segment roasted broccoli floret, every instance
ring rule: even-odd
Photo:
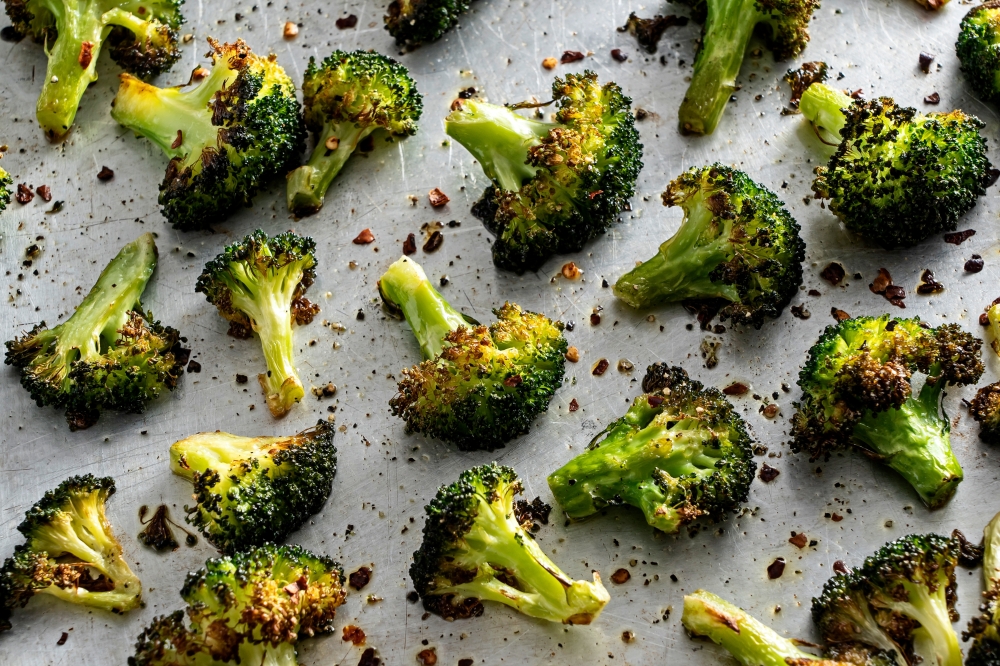
[[[607,230],[621,211],[627,209],[642,162],[642,150],[631,109],[631,101],[614,82],[600,86],[596,74],[588,71],[581,75],[573,74],[554,81],[552,95],[558,107],[554,123],[524,118],[513,111],[521,105],[504,107],[471,100],[457,100],[445,122],[445,131],[470,151],[492,182],[472,211],[496,237],[491,249],[496,266],[519,273],[536,270],[553,254],[581,251],[586,242]]]
[[[973,207],[990,182],[991,166],[980,130],[984,125],[979,119],[957,110],[946,113],[921,114],[912,108],[898,106],[891,98],[884,97],[874,100],[854,99],[822,83],[813,83],[803,95],[800,104],[801,113],[816,126],[818,134],[824,142],[837,147],[827,166],[817,168],[813,189],[821,197],[830,199],[830,208],[849,229],[888,248],[913,245],[935,234],[955,229],[959,218]]]
[[[974,419],[980,424],[979,437],[982,441],[992,444],[1000,443],[1000,382],[996,382],[979,389],[970,404],[969,410]]]
[[[641,509],[650,525],[667,533],[676,533],[685,525],[702,516],[719,521],[745,501],[757,467],[752,457],[752,442],[743,420],[721,392],[690,379],[682,368],[657,363],[649,367],[642,384],[645,395],[637,397],[625,416],[613,422],[594,438],[587,450],[550,475],[547,480],[551,491],[569,518],[580,519],[598,512],[609,505],[628,504]]]
[[[980,608],[982,614],[970,620],[967,631],[963,632],[963,640],[975,639],[965,662],[966,666],[997,666],[1000,662],[1000,593],[1000,514],[996,514],[984,529],[983,575],[984,581],[983,603]]]
[[[84,429],[94,424],[103,409],[141,413],[149,402],[176,385],[188,352],[181,348],[179,333],[172,328],[162,326],[141,309],[139,300],[156,266],[157,252],[152,235],[147,233],[123,248],[104,270],[87,296],[69,319],[49,330],[43,321],[21,337],[6,342],[5,363],[20,369],[21,383],[40,407],[50,405],[64,410],[71,430]]]
[[[718,164],[691,169],[672,182],[662,196],[664,206],[682,206],[685,215],[680,229],[660,246],[657,254],[621,277],[614,286],[615,295],[633,308],[643,308],[667,302],[720,299],[727,303],[719,311],[720,318],[761,328],[766,317],[777,317],[795,294],[802,281],[801,263],[805,255],[805,245],[799,235],[800,227],[773,193],[756,183],[741,171]]]
[[[4,211],[9,203],[11,198],[11,187],[13,184],[13,180],[7,171],[0,167],[0,212]]]
[[[316,145],[309,162],[289,173],[287,188],[287,203],[291,212],[297,216],[313,215],[322,207],[327,189],[362,140],[378,129],[383,129],[392,137],[405,137],[415,133],[422,108],[422,99],[406,68],[392,59],[371,51],[344,52],[337,50],[318,66],[312,57],[303,80],[303,92],[306,126],[315,135]]]
[[[25,606],[35,594],[48,594],[65,601],[121,613],[140,606],[142,585],[123,558],[122,549],[105,515],[105,502],[115,491],[114,481],[111,477],[97,478],[89,474],[69,478],[49,492],[26,512],[24,521],[16,528],[25,536],[25,543],[15,547],[14,555],[6,560],[0,572],[0,632],[11,628],[10,617],[13,610]]]
[[[413,47],[438,40],[458,22],[460,15],[467,11],[471,4],[471,0],[392,0],[384,17],[385,28],[395,40],[397,45],[406,45]]]
[[[863,663],[857,658],[872,655],[890,655],[899,664],[924,664],[942,666],[962,666],[962,656],[957,635],[950,624],[957,619],[955,570],[959,557],[959,546],[956,541],[934,534],[905,536],[885,545],[852,572],[835,575],[826,583],[820,596],[812,600],[812,616],[824,640],[830,645],[830,657]]]
[[[266,542],[282,541],[322,508],[330,493],[337,462],[336,449],[333,444],[334,425],[320,420],[316,426],[292,436],[264,437],[243,437],[219,431],[199,433],[174,443],[170,449],[171,471],[193,482],[195,505],[186,508],[188,522],[197,527],[213,545],[226,554],[249,550]]]
[[[379,281],[379,290],[388,308],[402,312],[414,333],[426,360],[402,372],[397,394],[390,401],[391,413],[404,419],[409,430],[455,443],[462,450],[491,450],[502,447],[509,440],[527,433],[533,420],[547,410],[550,399],[562,383],[567,347],[562,324],[508,302],[494,312],[498,320],[488,327],[466,319],[446,302],[430,283],[421,267],[404,256],[391,266]]]
[[[996,103],[1000,102],[1000,0],[990,0],[971,9],[962,21],[956,49],[961,65],[961,69],[978,97]]]
[[[526,529],[531,523],[530,519],[521,520],[514,508],[514,497],[524,491],[514,469],[493,463],[464,471],[455,483],[441,488],[427,507],[422,546],[413,555],[410,576],[425,608],[447,619],[456,619],[480,616],[483,612],[482,600],[500,602],[530,616],[564,624],[588,624],[595,620],[610,598],[597,571],[593,571],[593,582],[571,579],[548,558]]]
[[[188,574],[180,595],[188,604],[186,610],[155,618],[137,639],[135,655],[128,660],[129,666],[210,666],[218,664],[242,664],[246,666],[295,666],[298,640],[333,632],[336,610],[345,600],[343,571],[338,563],[297,546],[278,546],[267,544],[257,549],[207,561],[202,569]]]
[[[265,183],[284,175],[297,159],[306,138],[293,83],[273,57],[258,57],[242,40],[222,45],[210,38],[213,65],[210,72],[199,67],[191,81],[199,81],[188,87],[158,88],[123,73],[111,114],[116,121],[159,146],[170,159],[160,189],[159,202],[168,221],[179,230],[203,229],[215,224],[241,206],[251,206],[251,200]]]

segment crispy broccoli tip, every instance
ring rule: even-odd
[[[519,273],[538,270],[552,254],[580,251],[588,241],[607,230],[629,203],[642,162],[642,150],[631,109],[631,101],[615,83],[600,84],[595,73],[589,71],[553,81],[553,100],[559,106],[553,122],[526,119],[513,111],[520,106],[504,107],[471,100],[457,100],[445,122],[446,133],[467,148],[492,182],[472,211],[496,237],[491,249],[496,266]]]
[[[1000,443],[1000,382],[996,382],[979,389],[969,406],[970,413],[980,426],[979,437],[982,441],[992,444]]]
[[[967,631],[963,632],[963,640],[974,639],[974,643],[969,651],[965,664],[969,666],[995,666],[1000,663],[1000,606],[998,602],[1000,598],[1000,514],[996,514],[984,529],[983,577],[984,583],[983,602],[980,607],[981,614],[970,620]]]
[[[0,166],[0,212],[4,211],[9,203],[11,198],[11,188],[13,185],[13,180],[9,173]]]
[[[467,11],[471,4],[470,0],[391,0],[384,18],[385,28],[395,40],[397,45],[414,47],[436,41],[457,24],[460,15]]]
[[[573,580],[545,555],[526,528],[531,522],[520,523],[514,508],[514,497],[522,492],[522,485],[513,469],[493,463],[464,471],[456,483],[441,488],[427,507],[422,546],[413,554],[410,576],[426,609],[451,620],[483,615],[483,601],[497,601],[533,617],[566,624],[588,624],[594,621],[610,598],[597,571],[593,572],[593,581]]]
[[[962,21],[956,49],[961,65],[961,70],[978,97],[996,103],[1000,102],[1000,0],[990,0],[971,9]]]
[[[761,328],[767,317],[777,317],[795,294],[802,281],[801,263],[805,255],[805,245],[799,235],[800,227],[775,195],[740,171],[719,164],[691,169],[674,180],[663,194],[664,206],[681,206],[685,217],[679,230],[660,246],[657,254],[622,276],[614,286],[614,294],[631,307],[646,308],[663,303],[690,300],[722,299],[726,303],[719,312],[720,318]]]
[[[752,455],[752,443],[743,420],[721,392],[690,379],[683,369],[658,363],[649,367],[642,386],[647,393],[635,399],[625,416],[613,422],[593,441],[588,449],[548,477],[548,484],[554,496],[569,518],[578,519],[593,515],[608,506],[627,504],[641,509],[650,525],[667,533],[676,533],[685,525],[701,517],[719,521],[746,501],[756,468]]]

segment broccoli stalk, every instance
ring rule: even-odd
[[[994,666],[1000,662],[1000,596],[1000,512],[991,519],[984,530],[983,548],[983,574],[985,590],[982,594],[983,602],[980,607],[982,614],[970,620],[967,631],[963,632],[963,641],[974,637],[974,642],[967,656],[966,666]]]
[[[11,192],[10,188],[13,184],[13,180],[9,173],[0,166],[0,212],[3,212],[6,208],[10,201],[11,196]]]
[[[845,111],[851,107],[855,100],[843,92],[821,82],[817,82],[810,85],[802,95],[799,105],[799,109],[804,117],[811,122],[816,129],[821,140],[828,145],[839,146],[842,139],[841,132],[848,122]]]

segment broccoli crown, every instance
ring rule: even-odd
[[[970,404],[969,409],[971,415],[980,425],[979,437],[982,441],[993,444],[1000,443],[1000,382],[996,382],[979,389]]]
[[[610,505],[628,504],[641,509],[650,525],[667,533],[675,533],[683,526],[703,516],[713,520],[723,519],[745,501],[756,469],[752,456],[752,442],[743,420],[721,392],[690,379],[682,368],[657,363],[648,368],[642,387],[647,394],[637,397],[625,416],[613,422],[580,454],[548,477],[549,488],[569,518],[578,519],[591,515]]]
[[[984,529],[983,573],[985,589],[982,594],[983,602],[980,607],[981,615],[972,618],[968,625],[968,630],[963,633],[963,640],[975,638],[966,660],[966,666],[994,666],[1000,663],[1000,593],[1000,514],[996,514]]]
[[[906,536],[889,543],[865,560],[861,567],[849,573],[836,575],[827,582],[820,596],[812,600],[812,616],[824,640],[830,644],[830,654],[835,658],[850,655],[894,655],[896,663],[919,663],[961,666],[962,657],[958,639],[950,623],[958,618],[955,610],[956,592],[955,569],[960,554],[957,541],[934,534]]]
[[[22,385],[40,407],[49,405],[65,410],[71,430],[90,427],[104,409],[141,413],[147,404],[162,393],[175,387],[187,356],[176,329],[162,326],[141,309],[139,299],[156,266],[157,250],[151,234],[145,234],[122,249],[103,271],[92,289],[70,318],[50,330],[43,321],[22,336],[6,342],[5,363],[20,369]]]
[[[334,425],[320,420],[316,426],[292,436],[266,437],[242,437],[218,431],[197,434],[172,444],[170,451],[172,471],[194,482],[196,506],[188,508],[188,521],[199,529],[212,544],[227,554],[245,551],[269,541],[282,541],[320,510],[329,496],[337,465],[336,450],[333,444]]]
[[[601,85],[593,71],[557,78],[553,84],[553,100],[558,106],[554,123],[529,120],[515,113],[513,109],[469,100],[459,100],[444,124],[447,133],[462,144],[479,162],[492,182],[472,211],[496,237],[491,249],[495,265],[519,273],[536,270],[553,254],[580,251],[588,241],[607,230],[634,194],[634,185],[642,164],[642,147],[631,110],[631,101],[614,82]]]
[[[514,508],[514,497],[524,491],[514,469],[493,463],[464,471],[455,483],[440,488],[436,496],[427,506],[422,546],[413,554],[410,576],[426,609],[449,619],[474,617],[483,614],[482,600],[501,602],[531,617],[567,624],[588,624],[595,620],[610,598],[597,572],[593,572],[593,582],[571,579],[545,555],[525,528],[531,521],[521,522]]]
[[[384,18],[385,28],[395,40],[397,45],[408,45],[413,47],[438,40],[458,22],[459,16],[467,10],[471,4],[470,0],[391,0]]]
[[[9,173],[0,166],[0,212],[4,211],[9,203],[11,198],[11,187],[13,184],[13,180]]]
[[[1000,102],[1000,0],[990,0],[971,9],[962,21],[956,49],[961,65],[961,70],[973,88],[977,96],[995,103]]]
[[[719,312],[720,318],[761,328],[766,317],[777,317],[795,294],[802,281],[801,263],[805,255],[805,245],[799,234],[800,227],[773,193],[748,177],[744,172],[718,164],[691,169],[674,180],[663,194],[664,206],[682,206],[685,215],[680,229],[660,246],[657,254],[621,277],[614,286],[615,295],[632,307],[643,308],[666,302],[689,300],[723,299],[726,303]]]
[[[179,230],[205,229],[242,206],[249,206],[254,195],[268,180],[285,174],[303,148],[305,133],[292,81],[276,61],[276,56],[259,57],[241,40],[221,45],[210,37],[212,68],[197,84],[188,88],[157,88],[124,73],[111,112],[116,121],[158,145],[170,159],[158,198],[166,218]]]

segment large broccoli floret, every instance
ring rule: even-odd
[[[970,413],[980,426],[979,437],[982,441],[992,444],[1000,443],[1000,382],[996,382],[979,389],[970,404],[969,409]]]
[[[413,47],[438,40],[457,23],[460,15],[467,11],[471,3],[471,0],[391,0],[384,18],[385,28],[395,40],[397,45],[407,45]]]
[[[777,317],[795,294],[802,281],[801,263],[805,255],[805,245],[799,235],[800,227],[773,193],[756,183],[741,171],[718,164],[691,169],[672,182],[662,196],[665,206],[682,206],[685,215],[680,229],[660,246],[657,254],[621,277],[614,286],[615,295],[633,308],[643,308],[662,303],[686,300],[722,299],[728,303],[719,312],[720,318],[761,328],[766,317]]]
[[[554,123],[526,119],[513,111],[520,105],[505,107],[469,100],[457,100],[445,122],[445,131],[471,152],[492,182],[472,211],[496,237],[492,247],[494,263],[501,268],[516,271],[537,270],[552,254],[580,251],[588,240],[607,230],[621,211],[627,209],[642,162],[642,150],[631,109],[631,101],[614,82],[600,86],[596,74],[588,71],[581,75],[571,74],[553,82],[553,100],[558,106]]]
[[[921,114],[912,108],[899,106],[889,97],[872,100],[854,99],[822,83],[813,83],[803,95],[800,104],[802,114],[815,125],[822,140],[837,147],[827,166],[817,168],[813,189],[821,197],[830,199],[830,208],[849,229],[888,248],[913,245],[935,234],[955,229],[959,218],[974,206],[978,197],[984,195],[991,178],[985,139],[979,134],[984,125],[978,118],[957,110],[946,113]]]
[[[967,631],[963,633],[963,639],[975,638],[965,663],[968,666],[997,666],[1000,662],[1000,596],[1000,514],[996,514],[984,529],[983,575],[984,581],[983,603],[980,608],[982,614],[970,620]]]
[[[430,283],[421,267],[404,256],[391,266],[379,281],[380,294],[389,308],[402,311],[420,345],[425,361],[402,372],[397,393],[390,402],[392,413],[404,419],[408,429],[453,442],[462,450],[492,450],[503,446],[509,440],[527,433],[533,420],[547,409],[551,398],[563,380],[567,343],[562,334],[563,324],[508,302],[494,312],[498,320],[488,327],[466,319],[446,302]]]
[[[184,230],[200,229],[215,224],[241,206],[247,206],[265,182],[283,176],[295,162],[304,144],[305,133],[293,84],[273,55],[263,58],[254,54],[242,40],[222,45],[210,38],[213,69],[191,87],[157,88],[124,73],[111,112],[116,121],[159,146],[170,159],[160,190],[159,202],[163,207],[163,214],[174,227]]]
[[[415,133],[422,110],[422,99],[406,68],[392,59],[371,51],[336,51],[317,66],[312,57],[302,82],[306,125],[316,138],[316,145],[309,162],[289,174],[287,186],[287,203],[291,212],[297,216],[313,215],[322,207],[327,189],[362,140],[378,129],[384,129],[391,137],[405,137]]]
[[[13,180],[7,171],[0,167],[0,212],[3,212],[10,201],[11,195],[11,191],[10,189],[13,184]]]
[[[6,560],[0,572],[0,631],[11,629],[9,619],[13,609],[24,607],[35,594],[48,594],[65,601],[121,613],[140,606],[142,585],[123,558],[122,549],[106,517],[104,504],[115,491],[114,481],[111,477],[99,478],[89,475],[70,477],[52,490],[26,512],[24,521],[17,528],[25,537],[25,543],[15,547],[14,555]]]
[[[330,493],[337,462],[336,449],[333,444],[334,425],[320,420],[315,427],[292,436],[264,437],[243,437],[219,431],[200,433],[174,443],[170,449],[171,470],[194,483],[196,505],[188,508],[188,522],[196,526],[212,544],[227,554],[248,550],[267,542],[282,541],[322,508]]]
[[[175,386],[188,352],[180,347],[179,332],[152,320],[139,304],[139,299],[156,266],[157,250],[151,234],[145,234],[123,248],[104,270],[87,296],[69,319],[49,330],[43,321],[22,337],[6,342],[5,363],[20,368],[22,384],[39,406],[52,405],[65,411],[71,430],[87,428],[95,423],[103,409],[141,413],[147,403]]]
[[[683,526],[702,516],[719,521],[745,501],[757,467],[752,457],[752,442],[743,420],[721,392],[690,379],[683,369],[658,363],[648,367],[642,386],[646,394],[636,398],[625,416],[613,422],[593,440],[588,449],[548,477],[549,487],[568,517],[576,520],[591,515],[610,505],[628,504],[641,509],[650,525],[667,533],[675,533]]]
[[[978,97],[996,103],[1000,103],[1000,0],[990,0],[971,9],[962,21],[956,49],[961,65],[961,69]]]
[[[464,471],[455,483],[441,488],[427,507],[422,546],[413,554],[410,576],[426,609],[449,619],[474,617],[483,614],[482,600],[500,602],[530,616],[564,624],[588,624],[595,620],[610,598],[597,572],[593,571],[593,582],[571,579],[546,556],[525,527],[531,520],[521,521],[515,510],[514,497],[524,491],[514,469],[493,463]]]

